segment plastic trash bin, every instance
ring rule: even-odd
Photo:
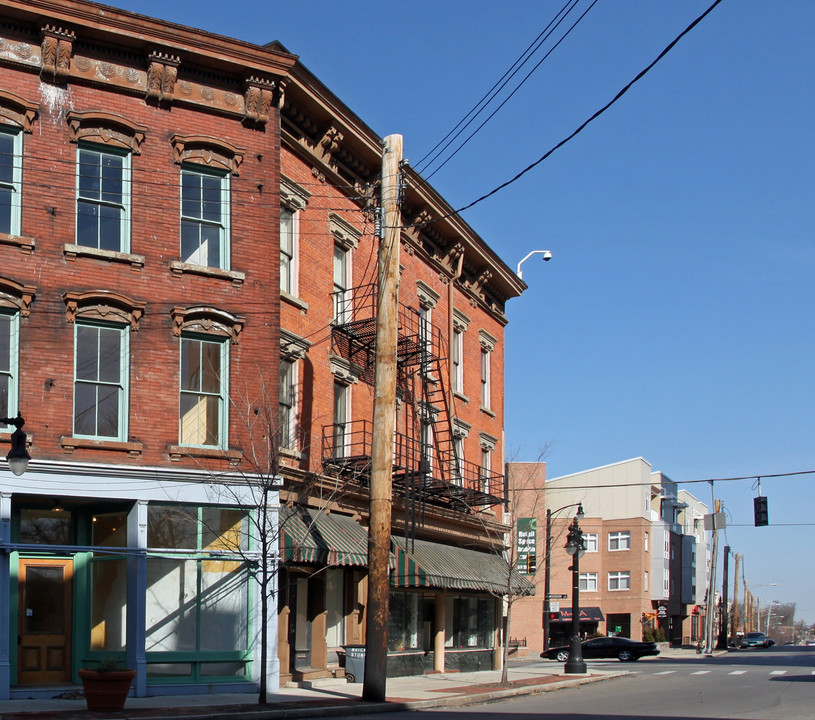
[[[363,682],[365,669],[365,663],[366,649],[365,645],[342,645],[345,655],[345,671],[347,681],[351,683],[359,683]]]

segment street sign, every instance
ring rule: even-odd
[[[549,594],[546,599],[566,599],[568,596],[565,594]]]
[[[556,602],[550,602],[549,607],[550,612],[560,612],[560,604],[557,600]]]

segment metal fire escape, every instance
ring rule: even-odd
[[[427,322],[419,310],[400,303],[398,315],[397,370],[397,395],[401,402],[394,441],[393,493],[404,497],[408,506],[425,503],[466,512],[502,503],[503,477],[458,457],[446,387],[446,345],[439,330]],[[332,333],[332,351],[357,368],[362,381],[373,383],[375,358],[377,291],[376,285],[368,285],[334,294],[335,317]],[[322,453],[324,471],[353,484],[368,487],[370,483],[372,453],[373,425],[371,419],[357,419],[347,423],[327,425],[323,428]]]

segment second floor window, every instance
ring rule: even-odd
[[[595,592],[599,589],[597,584],[598,578],[598,574],[595,572],[590,572],[588,573],[580,573],[579,580],[579,587],[580,591]]]
[[[129,195],[130,156],[126,153],[118,153],[82,146],[78,148],[76,244],[86,247],[117,252],[129,252]]]
[[[125,327],[117,327],[77,323],[75,327],[74,436],[122,440],[127,439],[126,416],[127,407],[128,347],[128,335]]]
[[[21,234],[20,219],[22,172],[22,133],[6,127],[0,126],[0,233],[17,235]]]
[[[203,447],[224,447],[226,443],[226,393],[227,383],[226,374],[228,345],[226,341],[216,341],[193,337],[181,337],[180,429],[180,444]]]
[[[334,245],[333,274],[334,319],[341,324],[351,320],[350,263],[349,251],[338,245]]]
[[[205,172],[186,165],[181,172],[181,260],[186,263],[226,270],[229,264],[229,176],[225,173]]]
[[[481,407],[487,409],[491,409],[491,354],[489,350],[482,348],[481,353]]]
[[[609,543],[608,547],[610,551],[625,550],[629,550],[631,546],[630,541],[630,531],[620,531],[618,532],[610,532],[608,538]]]
[[[630,590],[630,572],[627,571],[608,572],[608,589],[611,591],[626,590]]]
[[[294,448],[295,406],[295,363],[288,360],[281,360],[280,364],[279,411],[280,436],[279,443],[281,448]]]
[[[0,417],[13,417],[17,411],[18,354],[18,315],[2,313],[0,317]]]
[[[350,406],[349,399],[350,387],[342,382],[334,381],[333,431],[333,458],[343,458],[347,454],[349,440],[348,435],[349,411]]]
[[[452,349],[452,378],[451,382],[453,390],[459,392],[463,392],[463,332],[455,328],[453,332]]]

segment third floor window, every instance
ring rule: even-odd
[[[77,189],[76,244],[84,247],[119,252],[129,252],[130,157],[128,153],[114,152],[96,149],[89,146],[80,146],[78,150]]]
[[[20,206],[22,175],[21,157],[22,153],[22,133],[2,127],[0,131],[0,233],[17,235],[21,234],[20,221]]]
[[[229,269],[229,176],[225,173],[202,171],[186,165],[181,172],[181,260],[186,263],[225,270]]]

